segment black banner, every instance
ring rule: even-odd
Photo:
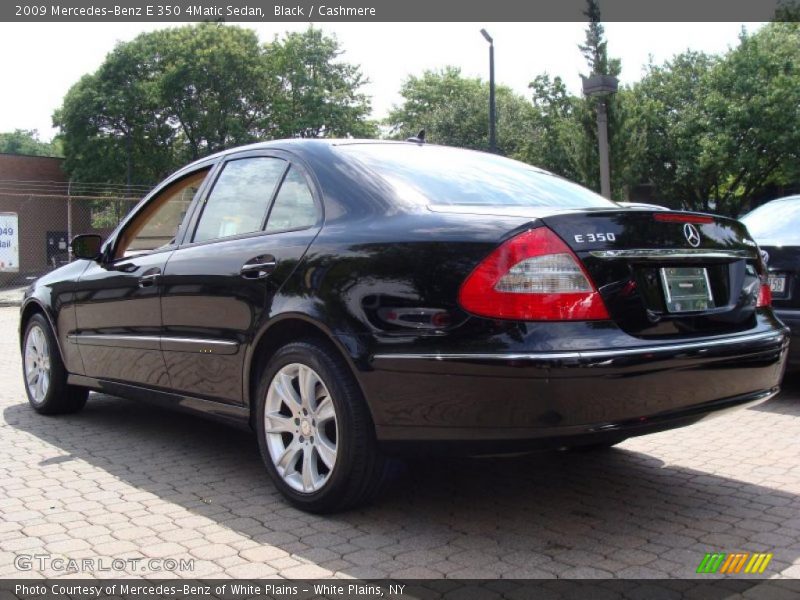
[[[186,22],[210,20],[257,22],[471,22],[525,21],[530,22],[585,21],[586,0],[402,0],[290,0],[282,1],[268,0],[105,0],[12,0],[0,3],[0,21],[35,22],[103,22],[108,21],[155,22]],[[783,18],[796,19],[798,14],[798,0],[601,0],[601,6],[604,22],[670,22],[683,21],[736,22],[773,20],[777,14]]]
[[[595,598],[604,600],[627,599],[645,600],[654,599],[676,600],[681,599],[725,600],[739,598],[766,600],[791,598],[800,595],[800,580],[769,580],[710,577],[706,578],[675,580],[513,580],[247,580],[179,580],[173,579],[151,580],[119,579],[115,580],[77,579],[42,580],[0,580],[0,598],[16,598],[22,600],[51,600],[60,599],[81,600],[115,598],[137,600],[173,599],[210,600],[268,599],[280,600],[310,600],[320,598],[332,600],[378,600],[383,598],[397,600],[523,600],[528,598],[573,599]]]

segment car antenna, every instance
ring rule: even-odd
[[[418,132],[417,136],[407,138],[406,141],[414,143],[423,144],[425,143],[425,138],[426,132],[424,128]]]

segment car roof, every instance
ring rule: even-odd
[[[406,141],[394,140],[345,138],[289,138],[260,142],[232,147],[194,161],[190,166],[229,155],[233,153],[255,150],[281,149],[299,151],[311,151],[315,149],[346,145],[406,145],[415,143]],[[432,146],[435,144],[426,144]]]
[[[766,204],[800,201],[800,195],[792,195],[784,197],[775,199],[768,202]]]

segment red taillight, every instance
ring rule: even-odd
[[[770,286],[766,283],[761,283],[757,300],[756,307],[766,307],[771,306],[772,302],[772,295]]]
[[[695,224],[709,224],[714,222],[713,217],[709,216],[678,213],[664,212],[656,212],[653,216],[654,220],[664,222],[694,223]]]
[[[549,229],[542,227],[521,234],[505,242],[479,264],[462,285],[459,294],[459,303],[468,312],[487,317],[521,320],[597,320],[609,318],[605,305],[581,264],[569,247]]]

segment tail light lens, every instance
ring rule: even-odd
[[[760,286],[756,307],[767,307],[771,306],[772,302],[772,294],[771,289],[768,283],[762,282]]]
[[[759,292],[758,293],[756,305],[757,308],[764,307],[768,307],[772,305],[772,292],[768,280],[767,261],[764,256],[764,251],[759,249],[759,260],[756,265],[756,270],[760,280]]]
[[[505,242],[479,264],[462,285],[459,294],[459,303],[468,312],[487,317],[520,320],[600,320],[609,318],[605,305],[578,259],[565,243],[547,228],[542,227],[521,234]]]

